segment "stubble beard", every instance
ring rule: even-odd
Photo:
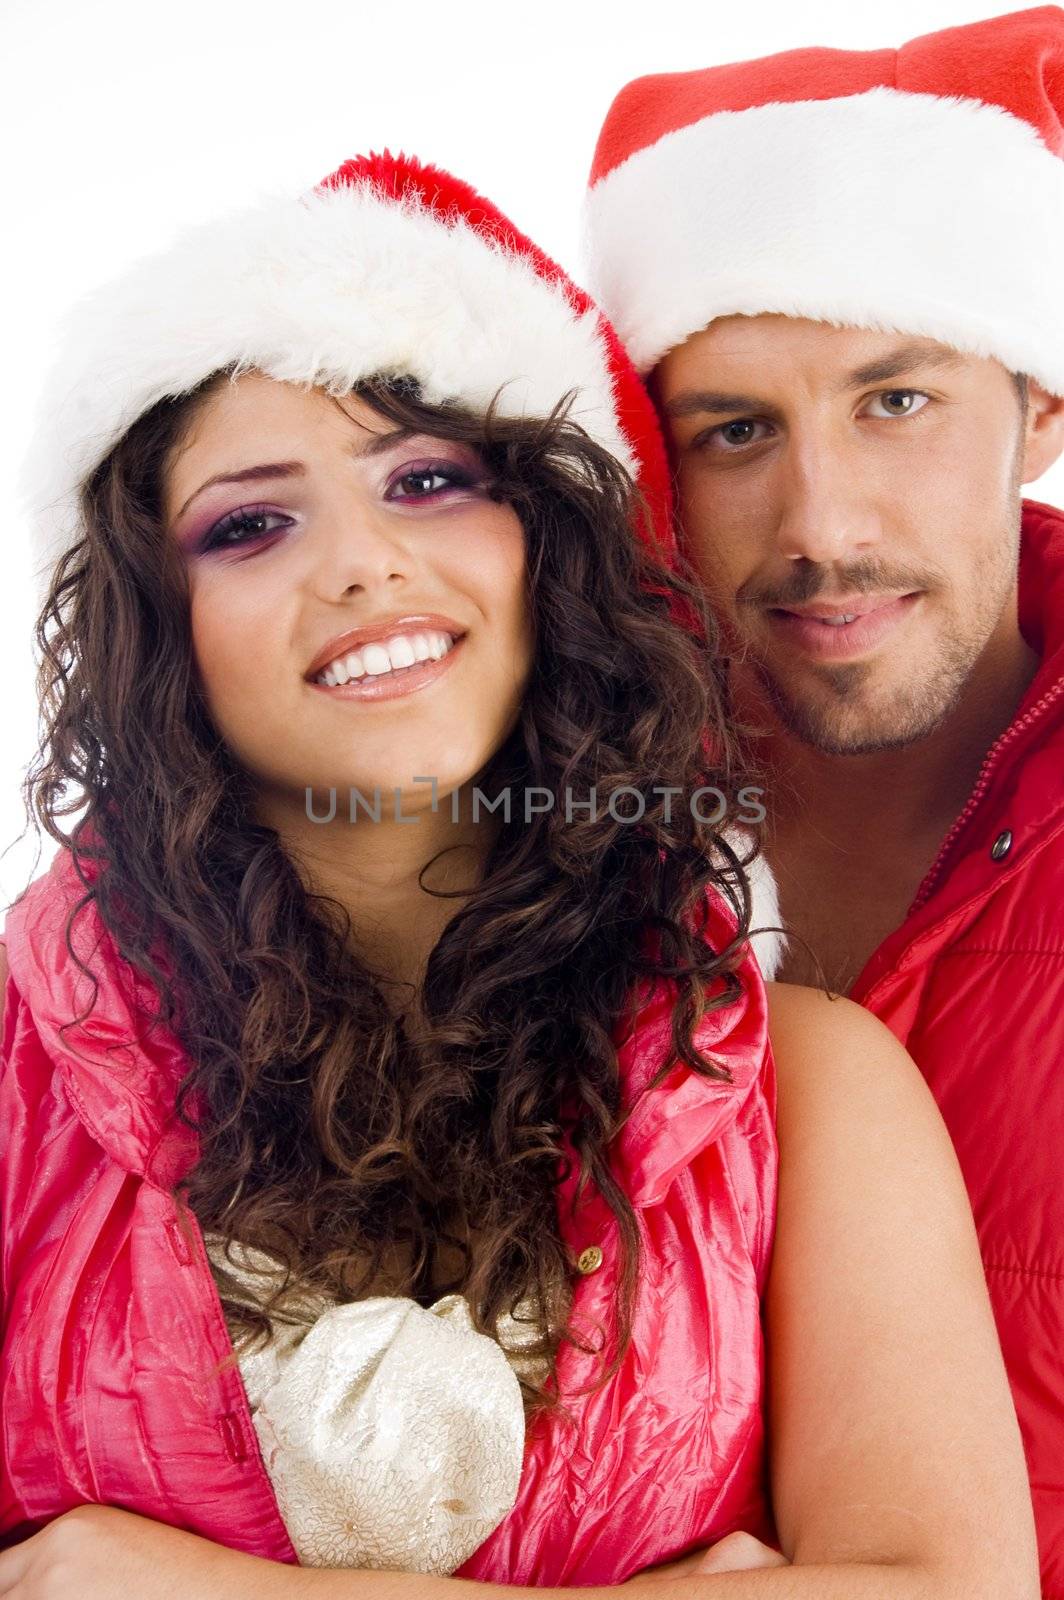
[[[957,707],[979,651],[953,631],[941,639],[934,672],[892,687],[877,696],[871,688],[879,670],[875,662],[861,662],[833,668],[818,667],[815,674],[825,693],[820,697],[799,698],[788,691],[766,662],[751,658],[751,664],[761,690],[784,729],[803,744],[827,755],[864,755],[903,748],[930,736]]]
[[[938,630],[933,651],[923,655],[915,646],[908,675],[895,674],[877,691],[876,678],[885,678],[884,665],[873,660],[834,666],[817,663],[812,674],[822,693],[801,697],[790,691],[778,672],[751,647],[746,659],[748,667],[782,727],[799,742],[826,755],[863,755],[902,749],[930,737],[957,709],[977,662],[997,626],[1016,580],[1022,502],[1018,455],[1013,472],[1008,513],[998,538],[990,544],[977,577],[965,625],[966,603],[957,604]]]

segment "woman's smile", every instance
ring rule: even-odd
[[[315,692],[338,700],[367,702],[393,699],[413,694],[432,685],[448,672],[461,653],[466,635],[456,639],[437,630],[430,630],[414,636],[400,635],[395,636],[408,651],[412,649],[414,640],[427,640],[431,651],[422,659],[396,665],[393,658],[387,665],[388,653],[382,643],[372,643],[342,659],[346,671],[348,663],[357,663],[358,674],[343,681],[327,681],[337,676],[331,666],[311,681],[309,687]]]

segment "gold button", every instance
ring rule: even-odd
[[[603,1259],[603,1252],[596,1244],[584,1249],[577,1260],[577,1268],[580,1273],[586,1275],[593,1273],[601,1266]]]

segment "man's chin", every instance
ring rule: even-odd
[[[786,691],[767,673],[761,681],[779,724],[786,732],[806,746],[825,755],[840,756],[870,755],[907,748],[930,736],[940,725],[950,708],[947,704],[917,703],[903,692],[890,697],[880,694],[872,696],[867,685],[844,704],[813,694],[802,698]]]

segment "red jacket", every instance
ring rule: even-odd
[[[198,1227],[186,1210],[187,1238],[171,1190],[196,1158],[195,1136],[172,1118],[172,1099],[187,1062],[172,1035],[146,1035],[130,1001],[152,1002],[147,982],[121,960],[92,906],[75,921],[72,939],[100,982],[99,998],[87,1022],[59,1035],[93,991],[65,951],[66,906],[82,892],[64,849],[7,914],[9,970],[0,1079],[0,1257],[4,1320],[1,1365],[0,1545],[16,1542],[83,1501],[120,1506],[275,1561],[296,1562],[261,1456],[239,1371],[211,1372],[232,1347]],[[640,1569],[741,1528],[772,1538],[765,1493],[760,1302],[769,1260],[776,1198],[775,1088],[763,979],[747,952],[741,1000],[704,1020],[697,1040],[732,1069],[732,1086],[676,1067],[657,1089],[645,1094],[614,1144],[614,1167],[636,1210],[646,1256],[632,1346],[618,1374],[593,1396],[569,1401],[577,1426],[546,1418],[530,1425],[517,1506],[461,1571],[484,1580],[541,1586],[619,1583]],[[604,1252],[601,1267],[578,1280],[573,1314],[582,1326],[606,1315],[616,1287],[617,1231],[600,1197],[589,1195],[573,1222],[562,1208],[563,1235],[575,1256],[592,1243]],[[645,987],[636,1025],[618,1044],[627,1104],[637,1097],[669,1049],[669,1003]],[[570,1391],[592,1375],[591,1358],[563,1346],[558,1379]],[[715,906],[710,936],[728,939],[726,912]]]
[[[1044,1597],[1064,1600],[1064,1107],[1064,513],[1043,504],[1025,504],[1021,544],[1020,627],[1042,664],[1008,730],[991,746],[972,794],[898,929],[872,954],[850,995],[882,1018],[916,1058],[942,1111],[957,1150],[973,1206],[992,1299],[1026,1448],[1039,1535]]]

